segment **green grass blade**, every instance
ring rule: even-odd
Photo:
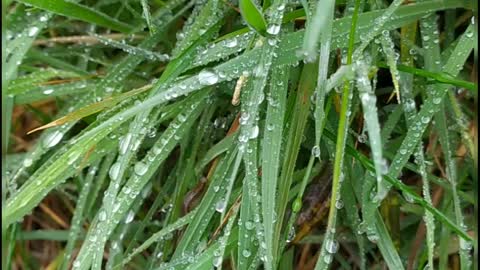
[[[73,2],[61,0],[21,0],[20,2],[31,5],[44,10],[57,14],[72,18],[78,19],[83,21],[101,26],[121,32],[127,33],[134,29],[129,25],[119,21],[106,15],[86,6]]]
[[[346,82],[343,87],[342,98],[339,120],[334,163],[333,168],[332,191],[330,197],[330,207],[328,217],[328,223],[323,243],[322,244],[319,257],[315,266],[315,270],[323,269],[327,269],[332,261],[334,252],[336,254],[338,242],[335,239],[335,234],[337,219],[337,209],[336,205],[340,195],[341,187],[341,181],[343,181],[344,176],[342,172],[343,168],[344,155],[349,119],[349,113],[351,109],[351,101],[352,95],[350,94],[351,86],[349,82]],[[354,39],[357,26],[357,22],[360,5],[360,1],[356,0],[350,28],[348,52],[347,53],[347,65],[352,64],[352,60],[354,47]]]
[[[262,212],[264,226],[265,242],[265,249],[266,253],[265,264],[266,269],[272,269],[277,261],[274,240],[274,225],[276,202],[276,196],[278,177],[280,169],[280,152],[282,144],[283,127],[286,104],[286,98],[289,74],[287,67],[279,67],[272,70],[269,92],[267,98],[268,103],[265,123],[263,144],[262,151],[262,180],[261,184],[262,198]]]
[[[260,34],[265,35],[267,28],[266,22],[262,13],[257,5],[251,0],[240,0],[239,2],[239,6],[243,18],[249,26]]]

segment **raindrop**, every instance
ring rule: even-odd
[[[329,240],[325,243],[325,247],[326,251],[332,254],[335,254],[337,252],[338,248],[338,242],[334,239]]]
[[[289,243],[294,239],[296,234],[294,226],[292,226],[289,231],[286,242]]]
[[[217,268],[221,266],[223,259],[221,256],[217,256],[219,257],[214,257],[213,261],[212,262],[213,266]]]
[[[24,167],[30,167],[32,165],[33,161],[29,156],[28,158],[24,159],[23,164]]]
[[[246,258],[250,257],[251,256],[251,252],[250,251],[245,249],[245,250],[242,251],[242,255]]]
[[[112,165],[109,170],[109,175],[111,179],[111,180],[115,180],[119,177],[120,171],[120,163],[117,162]]]
[[[135,213],[133,211],[129,211],[129,212],[125,220],[126,225],[127,224],[133,221]]]
[[[280,25],[276,24],[272,24],[267,28],[266,32],[272,35],[277,35],[279,33],[280,29]]]
[[[134,172],[138,175],[143,175],[147,172],[148,168],[148,167],[145,163],[141,162],[137,162],[134,166]]]
[[[49,148],[50,148],[56,145],[60,142],[63,137],[64,134],[62,132],[58,131],[54,131],[54,132],[47,135],[43,142],[44,147]]]
[[[323,259],[325,263],[330,264],[332,262],[333,258],[331,255],[325,255]]]
[[[80,156],[81,152],[75,152],[77,151],[73,152],[68,156],[67,164],[70,165],[74,163]]]
[[[321,153],[320,148],[318,145],[315,145],[312,149],[311,151],[313,156],[319,158]]]
[[[52,89],[47,89],[43,91],[43,94],[48,95],[52,93],[53,93],[54,90]]]
[[[371,234],[367,234],[367,239],[373,243],[377,243],[378,239],[379,241],[379,236],[375,233],[369,233]]]
[[[205,85],[212,85],[218,82],[219,77],[218,76],[216,73],[207,69],[203,69],[198,75],[198,79],[200,84]]]
[[[241,115],[240,120],[239,118],[239,122],[241,125],[245,125],[247,122],[250,116],[249,115],[247,112],[243,112]]]
[[[225,41],[225,47],[232,48],[236,47],[238,44],[237,38],[233,38],[233,39]]]
[[[120,139],[119,146],[119,153],[123,155],[127,152],[128,148],[129,148],[132,137],[133,137],[131,133],[128,133]]]
[[[410,193],[404,192],[403,191],[403,196],[407,202],[412,203],[414,203],[414,197],[409,194]]]
[[[251,139],[256,139],[254,138],[258,137],[259,131],[259,127],[256,125],[252,127],[249,137]]]
[[[245,228],[248,230],[252,230],[254,228],[254,224],[250,221],[246,221],[248,222],[245,222]]]
[[[106,212],[104,210],[101,210],[100,214],[99,212],[99,220],[101,221],[105,221],[106,219]]]
[[[226,202],[222,199],[223,200],[218,201],[215,206],[215,210],[220,213],[223,213],[225,210],[226,206]]]
[[[38,27],[35,26],[31,27],[28,31],[28,36],[31,37],[32,37],[38,33],[39,29]]]
[[[344,205],[343,201],[339,199],[335,202],[335,207],[338,209],[342,209]]]
[[[433,103],[437,105],[440,104],[442,99],[440,98],[434,98],[433,101]]]
[[[277,42],[277,40],[273,38],[271,38],[267,40],[267,43],[271,46],[275,46]]]
[[[429,121],[429,117],[425,116],[424,115],[421,119],[421,122],[425,124],[427,124]]]

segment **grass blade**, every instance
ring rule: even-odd
[[[83,21],[101,26],[121,32],[128,33],[133,29],[130,25],[126,24],[97,11],[86,6],[73,2],[61,0],[21,0],[20,2],[31,5],[44,10],[61,15],[72,18],[78,19]]]

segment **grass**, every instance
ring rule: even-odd
[[[6,11],[2,32],[3,50],[2,109],[2,266],[6,269],[240,269],[471,269],[475,266],[477,193],[476,122],[477,90],[474,40],[477,34],[476,7],[464,0],[388,1],[287,1],[283,0],[197,1],[174,0],[162,1],[58,1],[2,1]]]

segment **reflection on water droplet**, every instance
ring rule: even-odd
[[[280,29],[280,25],[276,24],[271,24],[267,29],[267,33],[272,34],[270,35],[275,35],[279,33]]]
[[[48,134],[45,138],[43,142],[43,146],[46,148],[50,148],[56,145],[60,142],[63,137],[64,134],[62,132],[58,131],[54,131],[53,133]]]
[[[205,85],[212,85],[218,82],[219,77],[218,76],[216,73],[207,69],[203,69],[198,75],[198,79],[200,84]]]

